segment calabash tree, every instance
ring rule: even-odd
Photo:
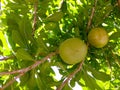
[[[120,55],[120,1],[114,0],[5,0],[1,2],[0,27],[0,86],[1,90],[62,90],[74,90],[75,85],[79,85],[83,90],[109,90],[107,89],[119,90],[120,88]],[[106,41],[102,40],[105,44],[101,46],[101,43],[97,45],[101,47],[98,47],[96,45],[96,41],[98,43],[104,35],[95,40],[94,35],[89,37],[89,33],[95,28],[100,28],[104,29],[107,36]],[[77,38],[78,42],[75,40],[68,43],[64,47],[63,43],[71,38]],[[96,35],[96,38],[99,34],[99,29]],[[75,61],[75,63],[71,63],[70,61]],[[68,50],[68,53],[65,51]]]

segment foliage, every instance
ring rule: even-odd
[[[117,0],[59,0],[3,0],[2,3],[2,11],[0,17],[0,61],[0,87],[6,90],[54,90],[58,88],[58,90],[60,86],[63,82],[69,75],[73,75],[68,82],[67,82],[62,90],[72,90],[74,86],[78,83],[84,90],[112,90],[110,89],[116,90],[120,89],[120,58],[120,22],[120,9],[117,4]],[[79,64],[69,65],[63,62],[60,57],[56,52],[58,49],[60,44],[65,40],[72,37],[76,37],[82,39],[87,43],[87,35],[90,30],[95,27],[102,27],[108,32],[109,36],[109,43],[105,47],[98,49],[93,47],[89,45],[88,53],[83,65],[81,69],[75,75],[71,74],[78,68]],[[90,18],[92,12],[92,8],[94,8],[95,1],[97,2],[94,15],[91,21]],[[88,23],[90,19],[91,23],[89,27]],[[59,79],[55,76],[60,74]],[[55,52],[55,55],[51,54],[51,52]],[[14,79],[17,75],[18,77],[16,80]],[[55,72],[57,68],[58,73]]]

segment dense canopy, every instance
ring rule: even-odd
[[[0,88],[7,90],[67,90],[79,90],[74,88],[77,86],[84,90],[120,90],[120,0],[1,0],[0,21]],[[74,65],[70,65],[62,61],[62,59],[59,54],[58,48],[62,42],[69,38],[73,38],[75,37],[80,39],[84,41],[88,47],[88,51],[87,55],[83,61],[79,63]],[[92,28],[96,28],[97,27],[101,27],[105,29],[109,36],[108,44],[101,48],[96,48],[89,44],[88,39],[88,34]]]

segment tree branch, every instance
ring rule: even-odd
[[[120,9],[120,0],[118,0],[118,6]]]
[[[33,26],[33,30],[32,35],[34,35],[36,27],[37,19],[37,12],[38,4],[38,0],[36,0],[34,4],[34,15]]]
[[[6,75],[13,74],[21,73],[19,74],[27,72],[32,69],[36,67],[40,64],[44,62],[48,59],[52,57],[53,56],[59,52],[57,51],[55,52],[53,52],[49,54],[45,57],[42,59],[37,61],[33,64],[32,65],[27,67],[28,68],[24,68],[22,69],[9,72],[2,72],[1,71],[0,76]]]
[[[97,0],[94,1],[94,6],[93,6],[89,20],[87,26],[86,31],[87,33],[91,25],[92,21],[95,11],[95,10],[97,4]]]
[[[9,60],[7,59],[12,59],[16,56],[13,55],[11,56],[2,56],[2,58],[0,58],[0,61]]]
[[[24,75],[23,73],[21,74],[20,74],[13,79],[11,80],[2,87],[3,90],[15,82],[16,80],[17,79]]]
[[[67,84],[65,83],[69,83],[68,82],[74,75],[80,71],[84,62],[84,59],[79,65],[77,69],[67,77],[67,79],[60,85],[61,86],[56,89],[58,90],[62,90],[62,88]]]
[[[32,65],[27,67],[28,68],[22,68],[24,69],[17,70],[10,72],[1,72],[0,75],[4,75],[13,74],[19,73],[19,75],[14,78],[14,79],[10,81],[5,85],[3,86],[3,90],[4,89],[10,85],[15,82],[16,79],[21,77],[22,76],[27,72],[35,68],[39,65],[47,60],[58,53],[58,51],[54,52],[53,52],[49,54],[45,57],[42,59],[37,61],[33,64]]]

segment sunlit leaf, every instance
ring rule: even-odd
[[[46,21],[51,21],[56,22],[60,21],[64,14],[63,12],[59,11],[57,12],[56,12],[46,18]]]
[[[91,71],[92,74],[95,78],[104,82],[110,80],[111,79],[110,75],[105,73],[106,72],[101,72],[96,70],[89,66],[86,68],[90,71]]]
[[[85,81],[86,86],[90,88],[91,90],[95,90],[95,89],[99,90],[103,90],[101,88],[96,82],[94,78],[87,74],[87,72],[85,72],[83,76],[83,78]]]
[[[2,0],[1,6],[0,25],[1,26],[0,31],[0,74],[5,73],[2,71],[9,71],[11,73],[8,75],[0,75],[0,88],[6,85],[10,85],[5,88],[5,90],[56,90],[64,81],[70,75],[74,74],[74,70],[79,70],[79,72],[71,77],[70,79],[61,90],[73,90],[74,86],[78,83],[82,89],[87,90],[119,90],[120,80],[120,49],[120,13],[119,4],[117,0]],[[52,52],[59,50],[59,46],[65,39],[72,38],[75,37],[82,39],[88,46],[88,53],[82,66],[80,71],[77,64],[73,65],[69,65],[63,62],[60,57],[58,52],[54,57]],[[105,47],[97,49],[88,44],[87,36],[90,30],[95,27],[101,27],[105,29],[108,33],[110,35],[108,44]],[[15,76],[19,75],[19,73],[16,71],[25,70],[24,75],[15,80]],[[12,55],[16,55],[14,57],[5,58]],[[40,64],[35,62],[35,60],[39,60]],[[8,83],[12,81],[14,83]],[[55,67],[54,69],[51,67]]]

